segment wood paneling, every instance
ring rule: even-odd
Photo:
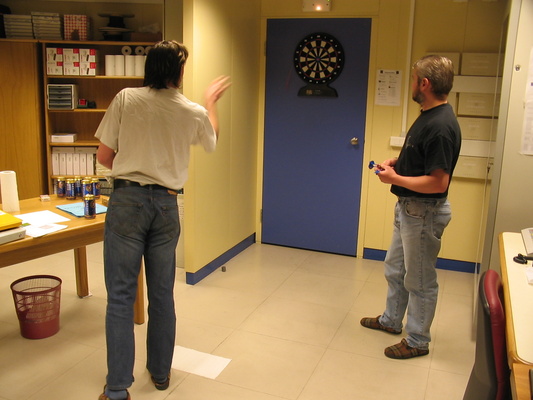
[[[16,171],[19,199],[27,199],[45,193],[45,155],[41,105],[42,98],[40,82],[39,45],[34,41],[16,41],[0,40],[0,170],[11,170]]]

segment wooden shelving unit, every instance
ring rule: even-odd
[[[94,41],[81,42],[77,41],[41,41],[43,65],[43,104],[45,104],[45,126],[48,186],[50,194],[54,192],[54,179],[58,176],[53,174],[52,161],[52,152],[55,147],[97,147],[99,143],[94,135],[107,108],[117,93],[125,87],[138,87],[143,85],[143,76],[105,76],[105,63],[106,55],[120,55],[124,45],[133,48],[139,46],[148,47],[154,44],[150,42],[128,42]],[[75,75],[47,75],[46,58],[47,48],[62,48],[97,49],[97,71],[95,76]],[[94,102],[96,108],[77,108],[70,110],[61,110],[47,109],[47,84],[76,84],[79,99],[84,99],[88,102]],[[62,133],[77,133],[77,141],[70,143],[52,143],[50,139],[51,135]]]

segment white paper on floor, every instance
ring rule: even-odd
[[[224,369],[229,363],[232,360],[210,354],[197,351],[179,346],[175,346],[173,359],[172,368],[197,375],[212,379],[215,379]]]

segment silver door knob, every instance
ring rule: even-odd
[[[354,144],[354,146],[359,144],[359,142],[358,138],[354,137],[350,140],[350,142],[353,146]]]

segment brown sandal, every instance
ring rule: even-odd
[[[422,356],[429,354],[429,349],[424,349],[416,348],[409,346],[405,338],[400,341],[400,343],[390,346],[385,349],[384,353],[387,357],[395,359],[407,359],[415,357]]]
[[[366,328],[385,331],[385,332],[393,334],[401,334],[402,330],[396,330],[392,328],[388,327],[386,327],[379,322],[379,318],[382,316],[380,315],[374,318],[370,317],[368,317],[362,318],[360,322],[362,326],[366,327]]]

